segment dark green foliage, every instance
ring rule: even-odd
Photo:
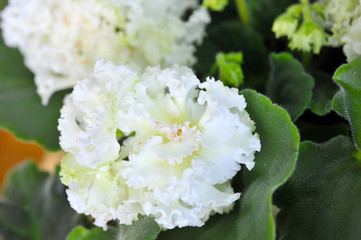
[[[35,141],[39,143],[49,150],[59,150],[59,134],[57,128],[60,111],[66,91],[59,92],[54,95],[46,107],[41,104],[40,98],[36,92],[36,87],[34,83],[34,77],[28,69],[24,66],[22,57],[17,50],[6,47],[1,39],[0,44],[0,105],[0,126],[9,130],[16,134],[17,138]]]
[[[0,202],[0,236],[7,240],[64,240],[73,227],[83,222],[81,216],[76,213],[69,205],[65,191],[65,187],[61,184],[58,171],[53,175],[39,171],[34,163],[26,162],[15,169],[8,177]]]
[[[305,142],[300,145],[300,152],[295,172],[285,185],[276,192],[275,202],[282,209],[277,218],[277,224],[280,235],[280,240],[287,239],[291,240],[306,239],[341,239],[356,240],[360,239],[361,233],[361,223],[360,219],[361,211],[361,206],[360,202],[361,194],[361,163],[359,154],[348,137],[341,136],[322,144],[315,144],[311,142]]]
[[[269,58],[271,69],[270,79],[267,85],[267,94],[273,101],[286,109],[290,115],[293,121],[297,120],[308,107],[311,100],[314,83],[312,76],[306,73],[299,61],[293,58],[291,54],[287,53],[276,54],[272,53]]]

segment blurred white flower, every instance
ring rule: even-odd
[[[130,216],[136,216],[134,209],[142,214],[153,216],[159,225],[167,229],[186,226],[200,226],[215,212],[221,213],[229,211],[241,194],[233,192],[230,182],[240,168],[240,164],[244,164],[250,170],[254,165],[254,155],[261,147],[258,135],[254,132],[255,126],[245,110],[246,104],[244,97],[238,94],[238,90],[225,87],[221,82],[209,79],[202,84],[189,68],[176,66],[163,70],[158,67],[147,68],[141,77],[137,77],[135,72],[123,66],[116,67],[110,63],[98,62],[94,77],[79,82],[63,107],[59,127],[61,134],[61,147],[71,154],[71,161],[76,161],[78,171],[82,172],[81,167],[95,173],[90,177],[94,183],[97,181],[96,174],[108,175],[105,179],[117,178],[117,186],[131,193],[128,199],[122,195],[121,209],[119,215],[113,203],[110,213],[108,208],[94,209],[87,203],[81,191],[90,186],[89,181],[82,176],[73,188],[67,179],[78,174],[62,169],[63,182],[71,187],[68,193],[72,206],[82,206],[80,212],[91,214],[96,218],[96,224],[114,218],[119,218],[122,223]],[[123,218],[120,213],[126,208],[125,202],[131,204],[131,214]],[[108,168],[113,169],[115,165],[117,170],[110,173]],[[123,140],[120,147],[118,140]]]
[[[328,44],[335,47],[340,46],[344,44],[342,37],[349,32],[352,22],[361,15],[360,0],[319,0],[316,2],[320,3],[323,8],[322,10],[324,19],[319,19],[320,24],[326,29],[332,32],[328,39]]]
[[[356,19],[351,26],[348,31],[342,38],[342,40],[345,44],[343,48],[343,51],[347,58],[347,61],[350,62],[357,57],[361,55],[361,17],[357,19]]]
[[[129,64],[142,69],[150,65],[160,65],[166,67],[174,64],[191,65],[195,62],[194,54],[195,48],[194,43],[200,43],[205,32],[205,26],[210,20],[208,12],[200,6],[197,0],[184,0],[180,2],[175,0],[102,0],[10,0],[8,5],[1,14],[2,21],[1,25],[5,42],[8,46],[18,47],[24,56],[26,64],[35,75],[35,81],[43,104],[47,104],[50,97],[56,91],[74,86],[77,80],[85,78],[92,69],[96,60],[104,57],[118,64]],[[187,17],[188,10],[192,10]]]

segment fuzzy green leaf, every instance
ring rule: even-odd
[[[229,214],[213,216],[202,228],[184,228],[167,231],[160,234],[160,240],[165,240],[169,239],[176,240],[186,239],[209,240],[232,240],[237,239],[242,240],[255,239],[270,240],[275,238],[275,225],[272,216],[272,194],[277,188],[289,178],[294,168],[298,152],[299,140],[299,135],[297,129],[291,121],[289,116],[285,110],[277,106],[272,104],[268,98],[251,90],[246,90],[241,93],[245,96],[247,103],[247,110],[256,125],[256,130],[260,137],[262,147],[261,152],[256,154],[255,163],[255,167],[250,171],[245,170],[242,179],[246,190],[236,208]]]
[[[315,72],[317,73],[312,74],[315,79],[315,86],[313,90],[312,101],[311,99],[310,107],[311,111],[315,113],[320,116],[326,115],[327,114],[331,111],[332,101],[333,98],[337,91],[337,87],[330,76],[328,74],[320,72]]]
[[[64,240],[67,235],[73,227],[81,223],[81,218],[69,205],[65,191],[65,187],[60,183],[58,172],[53,175],[39,171],[34,163],[27,162],[16,168],[8,177],[0,202],[0,236],[7,240]]]
[[[361,206],[360,202],[361,196],[361,158],[357,159],[357,152],[353,144],[348,137],[340,136],[322,144],[317,144],[310,142],[305,142],[300,145],[300,152],[295,172],[286,184],[275,193],[275,202],[281,209],[277,219],[280,240],[286,240],[311,239],[315,240],[332,239],[342,239],[355,240],[360,239],[361,233]]]
[[[152,240],[156,239],[160,231],[161,230],[159,226],[154,220],[155,219],[151,217],[147,217],[139,216],[139,220],[135,221],[130,225],[120,225],[118,240]]]
[[[87,229],[82,226],[77,226],[77,227],[73,229],[67,237],[66,240],[116,240],[117,234],[117,229],[114,227],[110,227],[105,231],[101,228],[97,227],[90,230]]]
[[[276,54],[272,53],[269,59],[271,67],[271,72],[269,81],[267,87],[267,94],[273,101],[286,109],[294,122],[307,108],[311,100],[314,83],[312,76],[306,73],[299,61],[293,58],[291,54],[287,53]]]
[[[50,150],[60,150],[58,138],[59,134],[57,130],[58,120],[60,116],[60,111],[65,93],[64,91],[55,94],[51,99],[47,107],[42,106],[40,99],[36,92],[36,87],[34,83],[34,78],[31,72],[24,66],[22,57],[16,49],[12,49],[5,46],[2,40],[0,40],[0,107],[0,126],[13,132],[20,139],[36,141],[45,147]]]
[[[159,226],[152,217],[146,217],[139,215],[139,219],[135,221],[130,225],[119,225],[118,227],[108,226],[108,229],[105,231],[98,227],[89,230],[81,226],[78,226],[71,231],[66,240],[155,240],[158,234],[161,230]]]
[[[340,87],[340,91],[336,95],[334,99],[333,105],[333,109],[340,113],[343,116],[350,122],[353,133],[354,140],[358,147],[361,148],[361,126],[360,122],[361,116],[361,76],[361,56],[360,56],[348,64],[345,64],[338,68],[334,76],[334,80],[338,83]]]
[[[341,88],[335,95],[332,102],[332,109],[338,113],[338,114],[347,119],[347,113],[348,115],[346,108],[344,104],[345,100],[345,93]]]

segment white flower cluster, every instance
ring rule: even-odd
[[[347,61],[350,62],[357,57],[361,55],[361,17],[357,19],[353,22],[353,23],[349,29],[349,31],[343,36],[342,40],[345,44],[343,48],[344,53],[347,57]]]
[[[194,53],[195,49],[194,44],[201,41],[205,31],[205,26],[210,20],[209,15],[205,9],[199,5],[198,0],[101,0],[9,0],[9,4],[1,14],[2,21],[1,26],[5,42],[8,46],[18,47],[24,56],[26,65],[34,72],[38,92],[42,99],[43,104],[47,104],[50,97],[56,91],[74,86],[77,79],[83,79],[91,72],[94,65],[97,60],[104,57],[118,64],[130,64],[143,69],[147,66],[152,65],[170,66],[174,64],[185,65],[191,65],[195,62]],[[187,19],[188,10],[192,10]]]
[[[233,191],[230,182],[240,168],[240,164],[244,164],[249,169],[253,169],[255,152],[260,150],[260,141],[253,122],[245,110],[246,104],[244,97],[238,94],[238,89],[225,87],[221,82],[209,79],[202,84],[189,68],[176,66],[162,70],[158,67],[148,67],[141,76],[129,68],[100,60],[96,64],[94,73],[88,78],[79,82],[75,87],[73,93],[66,98],[59,121],[60,143],[63,149],[68,153],[62,162],[61,175],[62,182],[68,186],[67,194],[72,207],[80,213],[91,214],[95,219],[95,224],[105,228],[108,220],[117,219],[123,224],[130,224],[140,214],[154,217],[159,225],[167,229],[186,226],[202,226],[212,213],[222,213],[230,210],[240,194]]]
[[[323,27],[327,29],[333,33],[328,40],[328,44],[332,46],[343,46],[343,50],[348,62],[352,61],[355,58],[361,54],[361,0],[319,0],[319,3],[323,6],[323,10],[325,18],[325,21],[321,20],[323,23]]]
[[[324,28],[325,28],[332,32],[332,35],[329,37],[328,42],[331,46],[339,46],[343,45],[342,37],[349,31],[350,25],[352,21],[360,16],[360,9],[361,11],[359,0],[319,0],[319,2],[323,7],[323,9],[325,20],[321,22]]]

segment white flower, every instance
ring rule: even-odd
[[[184,0],[180,2],[175,0],[103,0],[10,0],[8,5],[2,13],[2,21],[1,25],[5,42],[9,46],[18,47],[24,56],[26,65],[35,73],[35,81],[43,104],[47,104],[50,97],[56,91],[74,86],[77,80],[85,78],[92,69],[97,60],[104,57],[118,64],[127,64],[138,66],[142,69],[149,65],[156,65],[169,66],[175,63],[185,65],[191,65],[196,61],[193,55],[195,50],[194,43],[201,41],[204,34],[205,26],[210,20],[207,11],[198,4],[197,0]],[[189,9],[193,10],[187,20],[181,20]]]
[[[137,0],[124,0],[122,5],[126,8],[125,15],[126,19],[125,30],[127,38],[127,45],[132,49],[131,56],[132,60],[143,68],[160,64],[164,67],[176,64],[189,66],[195,63],[195,59],[193,55],[195,48],[193,43],[201,43],[204,33],[205,26],[210,20],[209,14],[205,8],[199,6],[197,0]],[[187,20],[182,20],[188,9],[195,9],[190,15]]]
[[[190,69],[176,66],[163,70],[158,67],[147,68],[142,76],[137,77],[135,72],[125,67],[116,67],[109,63],[97,63],[98,68],[95,72],[95,77],[79,82],[71,96],[66,101],[59,124],[61,132],[61,144],[65,151],[70,152],[79,169],[84,168],[97,174],[110,174],[107,169],[116,165],[117,172],[116,177],[121,184],[121,188],[133,193],[131,198],[122,200],[133,204],[132,209],[136,206],[141,206],[138,213],[153,216],[160,226],[168,229],[186,226],[202,226],[212,213],[228,212],[241,194],[233,192],[230,182],[240,168],[240,164],[244,164],[249,169],[253,169],[255,152],[260,150],[260,141],[258,135],[254,133],[255,126],[245,110],[246,104],[244,97],[238,94],[238,90],[225,87],[221,82],[209,79],[202,84]],[[114,204],[110,214],[107,208],[95,209],[83,200],[71,196],[84,196],[78,193],[91,185],[81,176],[82,183],[71,188],[69,198],[73,205],[77,204],[82,206],[81,212],[101,216],[102,221],[119,216],[120,222],[125,222],[122,217],[113,212]],[[102,77],[107,86],[114,86],[108,89],[102,86]],[[122,137],[126,137],[119,148],[118,140]],[[64,183],[69,185],[66,179],[69,174],[63,174]],[[105,179],[112,179],[114,175],[108,175]],[[127,207],[123,204],[120,213]],[[92,181],[99,181],[92,175]],[[124,91],[124,85],[129,89]],[[101,72],[102,76],[96,73]]]
[[[123,161],[118,161],[94,170],[78,164],[73,155],[68,154],[62,159],[61,168],[61,181],[68,186],[67,193],[70,204],[78,213],[82,213],[92,215],[95,220],[95,225],[100,226],[106,229],[106,225],[108,221],[118,219],[121,224],[131,224],[132,222],[142,210],[140,205],[137,199],[139,194],[137,191],[126,186],[123,179],[120,175],[120,171]]]
[[[330,30],[332,33],[328,40],[328,44],[332,46],[341,46],[344,42],[342,38],[349,30],[353,21],[361,15],[361,9],[359,0],[317,0],[323,7],[323,11],[325,19],[320,19],[320,23],[322,24],[324,28]]]
[[[350,62],[357,57],[361,55],[361,17],[354,21],[348,32],[342,37],[342,40],[345,44],[343,48],[343,51],[347,58],[347,61]]]
[[[117,112],[127,92],[134,88],[134,85],[138,78],[135,72],[123,66],[116,66],[111,62],[105,63],[103,59],[96,63],[94,73],[88,78],[81,81],[75,86],[72,94],[67,96],[62,110],[58,128],[61,133],[60,142],[62,149],[74,155],[75,159],[82,165],[94,169],[103,164],[114,161],[118,158],[120,147],[116,137],[117,131]]]
[[[258,136],[252,133],[254,124],[249,118],[244,109],[246,105],[244,97],[238,94],[238,90],[225,87],[221,82],[210,79],[201,84],[189,68],[179,67],[174,67],[162,71],[158,68],[148,68],[143,75],[140,82],[136,85],[136,92],[131,100],[123,103],[129,108],[119,118],[121,130],[125,133],[135,132],[135,136],[128,138],[121,149],[121,157],[129,156],[129,161],[125,162],[122,174],[128,186],[137,189],[146,189],[147,193],[142,200],[145,204],[144,212],[153,216],[160,225],[166,228],[189,226],[201,226],[213,211],[221,212],[239,198],[239,194],[234,194],[231,189],[229,181],[240,168],[239,163],[244,163],[250,170],[254,165],[254,152],[260,150],[260,144]],[[218,185],[224,185],[225,192]],[[137,104],[137,108],[132,107]]]

